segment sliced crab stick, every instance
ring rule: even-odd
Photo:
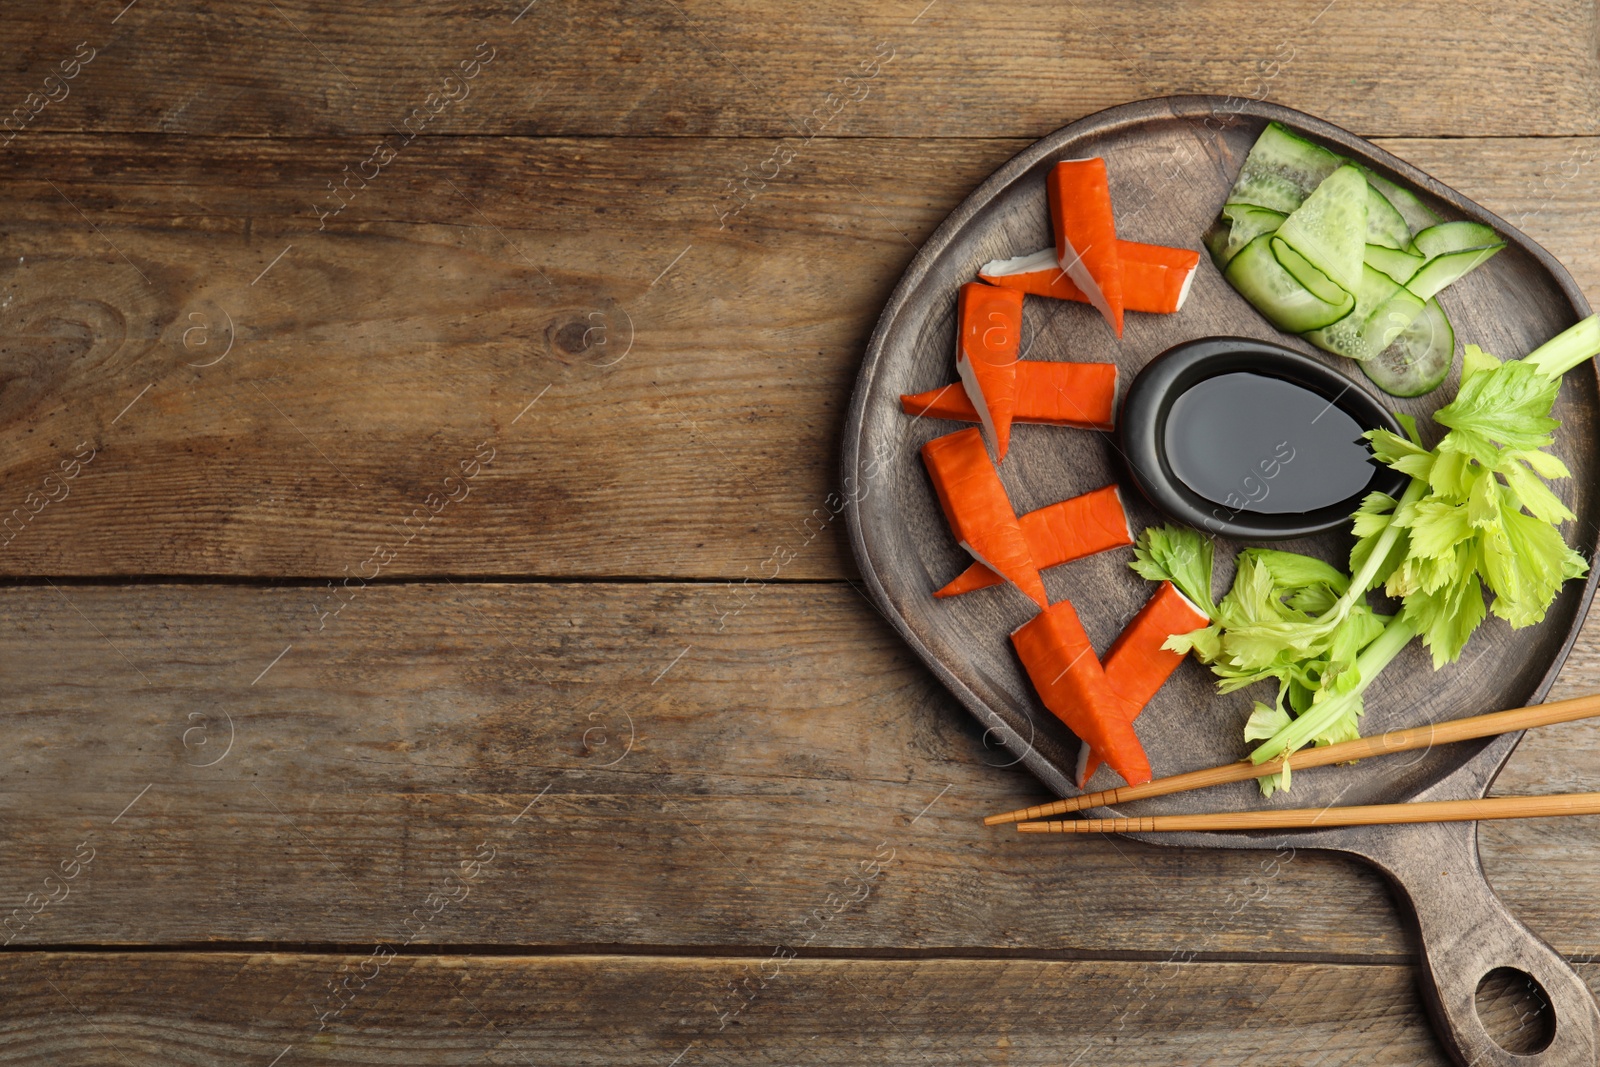
[[[1043,584],[1018,520],[977,428],[971,428],[936,438],[923,446],[922,454],[941,505],[954,535],[965,550],[1035,601],[1043,609],[1048,603]]]
[[[1103,430],[1113,429],[1118,373],[1116,364],[1045,361],[1018,361],[1013,422],[1036,423]],[[925,392],[901,397],[903,411],[914,416],[975,422],[981,419],[960,382]]]
[[[1035,564],[1041,570],[1117,547],[1132,545],[1133,538],[1118,488],[1114,484],[1021,515],[1019,521]],[[935,597],[949,597],[1000,584],[1004,580],[982,564],[974,563],[958,577],[935,593]]]
[[[1169,636],[1188,633],[1207,625],[1209,618],[1169,582],[1163,582],[1141,610],[1117,638],[1104,660],[1104,670],[1110,684],[1124,700],[1126,707],[1135,718],[1183,661],[1184,655],[1162,648]],[[1078,784],[1082,789],[1102,761],[1084,744],[1079,751]]]
[[[956,371],[994,449],[997,463],[1003,460],[1007,451],[1017,395],[1017,368],[1022,322],[1023,292],[1015,290],[1003,290],[974,281],[962,285],[958,301],[958,326],[956,352]]]
[[[1152,313],[1173,313],[1181,309],[1187,299],[1199,260],[1199,253],[1191,250],[1119,240],[1117,248],[1122,271],[1123,298],[1125,310]],[[994,285],[1017,289],[1034,295],[1090,303],[1089,298],[1061,268],[1053,250],[1045,249],[1030,255],[992,261],[979,270],[979,278]]]
[[[1101,158],[1059,161],[1048,176],[1047,189],[1059,265],[1111,325],[1117,337],[1122,336],[1124,305],[1122,272],[1105,163]]]
[[[1042,702],[1079,737],[1084,747],[1093,747],[1131,785],[1151,780],[1151,767],[1132,726],[1132,716],[1124,706],[1125,701],[1110,684],[1070,602],[1064,600],[1048,608],[1012,633],[1012,642]]]

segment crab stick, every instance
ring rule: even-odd
[[[1016,394],[1012,421],[1108,430],[1113,428],[1118,376],[1116,364],[1045,361],[1018,361],[1016,365]],[[901,397],[903,411],[914,416],[974,422],[981,420],[960,382],[932,390]]]
[[[1026,538],[977,427],[934,438],[922,447],[922,454],[942,508],[952,530],[961,546],[980,562],[1018,588],[1043,608],[1049,603]]]
[[[1162,582],[1160,586],[1112,645],[1104,661],[1105,674],[1111,685],[1124,700],[1125,707],[1135,718],[1183,661],[1183,655],[1161,647],[1171,635],[1189,633],[1208,624],[1209,618],[1169,582]],[[1078,785],[1083,788],[1101,761],[1087,744],[1079,749]]]
[[[1105,163],[1101,158],[1059,161],[1048,176],[1047,189],[1059,265],[1111,325],[1117,337],[1122,336],[1124,305],[1122,272]]]
[[[1181,309],[1188,296],[1199,260],[1199,252],[1119,239],[1117,247],[1121,266],[1124,306],[1126,310],[1151,313],[1173,313]],[[1053,250],[1045,249],[1033,254],[989,262],[979,270],[979,278],[993,285],[1017,289],[1034,295],[1090,303],[1090,299],[1061,268]]]
[[[1035,564],[1042,570],[1113,548],[1132,545],[1133,538],[1118,488],[1114,484],[1021,515],[1019,521]],[[982,564],[974,563],[958,577],[935,593],[935,597],[949,597],[1000,584],[1004,580]]]
[[[974,281],[962,285],[958,300],[958,326],[956,350],[956,371],[989,439],[994,445],[996,462],[1003,461],[1007,451],[1017,395],[1017,368],[1022,322],[1023,292],[1016,290],[1003,290]]]
[[[1125,701],[1111,685],[1070,602],[1063,599],[1011,633],[1012,642],[1042,702],[1078,736],[1084,747],[1093,747],[1131,785],[1151,780],[1150,764],[1133,729],[1131,713],[1123,706]]]

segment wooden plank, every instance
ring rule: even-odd
[[[318,183],[352,160],[348,143],[221,142],[199,155],[185,139],[64,142],[55,162],[18,164],[0,287],[7,295],[6,342],[29,352],[4,397],[5,508],[42,507],[0,555],[8,573],[354,574],[378,544],[395,548],[382,573],[768,575],[759,564],[783,549],[783,577],[839,575],[844,568],[834,522],[835,438],[860,345],[914,245],[1012,146],[988,141],[910,161],[898,141],[818,147],[825,166],[763,201],[760,233],[718,232],[713,173],[750,155],[740,141],[438,141],[374,183],[320,233],[311,207]],[[866,218],[850,186],[856,167],[905,176],[942,158],[940,182],[883,183]],[[83,441],[100,453],[65,489],[42,482]],[[494,458],[479,481],[463,490],[459,470],[487,441]],[[71,496],[43,507],[28,501],[27,491]],[[140,546],[132,527],[164,531]],[[430,519],[437,500],[469,492]]]
[[[841,1062],[919,1065],[1109,1063],[1126,1064],[1442,1064],[1446,1061],[1425,1020],[1409,967],[1399,966],[1094,961],[954,960],[886,961],[748,958],[345,956],[170,952],[153,954],[8,953],[0,957],[0,989],[7,994],[8,1024],[0,1033],[0,1062],[142,1065],[181,1062],[420,1064],[663,1064]]]
[[[12,156],[6,174],[8,256],[0,267],[0,348],[24,353],[0,397],[0,517],[8,517],[0,574],[373,575],[373,549],[392,551],[383,576],[450,574],[830,578],[852,574],[833,514],[838,430],[861,351],[880,307],[916,247],[970,188],[1024,144],[1019,141],[819,141],[798,156],[792,176],[770,186],[719,231],[719,175],[760,159],[744,141],[435,139],[400,157],[319,232],[318,187],[364,157],[347,142],[212,141],[199,153],[186,138],[58,137],[48,158]],[[1515,220],[1562,258],[1591,293],[1600,294],[1600,253],[1588,238],[1599,140],[1476,140],[1386,141],[1386,145]],[[486,440],[496,457],[464,499],[430,510],[462,486],[453,481]],[[83,441],[98,452],[75,481],[44,483]]]
[[[370,585],[317,629],[326,589],[198,586],[10,588],[0,592],[0,702],[12,742],[0,751],[0,825],[6,826],[7,873],[0,881],[0,924],[33,893],[59,901],[11,923],[18,944],[248,941],[355,944],[381,937],[453,944],[875,947],[1402,956],[1408,949],[1379,878],[1349,862],[1315,854],[1188,853],[1111,840],[1047,841],[981,827],[979,816],[1037,800],[1039,786],[995,750],[856,593],[844,586]],[[66,883],[61,865],[93,851],[89,865]],[[430,895],[461,897],[433,917]],[[461,893],[462,864],[482,866]]]
[[[915,0],[892,3],[827,2],[777,8],[744,0],[685,6],[621,0],[594,3],[512,0],[454,10],[333,8],[300,0],[270,6],[189,2],[161,5],[35,4],[8,17],[4,31],[3,97],[25,129],[281,136],[285,133],[388,134],[421,107],[437,108],[429,133],[680,134],[771,137],[823,131],[858,136],[1035,137],[1084,114],[1124,101],[1174,93],[1213,92],[1273,98],[1370,135],[1495,135],[1595,133],[1600,94],[1594,6],[1566,0],[1501,5],[1430,0],[1398,10],[1377,0],[1300,0],[1267,8],[1241,0],[1179,6],[1144,0],[1091,11],[1038,0],[984,8]],[[94,58],[64,85],[43,80],[88,48]],[[479,55],[493,57],[470,82],[443,81]]]
[[[16,944],[245,942],[352,944],[380,938],[457,945],[897,946],[917,950],[1402,957],[1413,948],[1379,878],[1335,856],[1180,851],[1113,839],[1044,839],[981,827],[980,815],[1038,802],[1043,791],[995,749],[856,594],[844,586],[518,585],[371,585],[334,615],[325,587],[13,587],[0,592],[0,705],[12,742],[0,755],[0,824],[6,827],[8,873],[0,882],[0,919],[51,900],[36,917],[10,920]],[[1573,955],[1600,950],[1600,930],[1584,919],[1600,891],[1588,818],[1486,829],[1486,856],[1496,882],[1533,928]],[[1560,788],[1591,788],[1600,768],[1600,734],[1588,731],[1557,745],[1532,736],[1505,781],[1561,763]],[[1597,688],[1600,622],[1585,630],[1567,687]]]

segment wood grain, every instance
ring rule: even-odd
[[[775,959],[769,954],[727,958],[383,956],[105,952],[0,955],[0,987],[8,998],[8,1024],[0,1034],[0,1063],[106,1064],[267,1063],[281,1054],[283,1063],[642,1065],[724,1063],[1059,1064],[1073,1059],[1100,1064],[1443,1064],[1404,965],[1186,963],[1182,956],[1151,961],[892,961]],[[1494,1022],[1512,1033],[1519,1020],[1496,1003]],[[329,1000],[328,986],[344,985],[340,1000]]]
[[[935,225],[947,195],[883,186],[860,225],[861,201],[848,184],[857,166],[909,172],[896,144],[828,145],[826,168],[758,203],[765,221],[759,235],[718,230],[711,193],[715,169],[750,155],[747,145],[723,142],[710,162],[699,142],[440,142],[370,187],[320,234],[310,209],[317,180],[353,157],[346,143],[277,145],[228,140],[197,154],[188,142],[79,142],[56,163],[17,175],[3,271],[8,342],[31,352],[0,397],[10,509],[81,440],[103,448],[67,503],[45,509],[3,553],[10,573],[340,574],[356,565],[487,439],[500,450],[475,500],[452,508],[384,570],[391,574],[477,573],[755,575],[780,546],[789,553],[784,577],[842,572],[829,504],[847,371],[915,235]],[[972,182],[1001,160],[1009,146],[984,143],[946,160]],[[140,549],[129,536],[134,527],[163,532]],[[229,333],[235,323],[234,351],[212,367]],[[83,177],[48,185],[64,166]]]
[[[0,98],[17,107],[84,40],[99,51],[64,99],[43,109],[27,129],[272,136],[294,133],[381,134],[405,120],[481,42],[497,50],[467,97],[438,116],[429,132],[498,134],[787,136],[801,129],[885,137],[1035,137],[1093,111],[1125,101],[1177,93],[1239,93],[1319,113],[1362,134],[1504,136],[1594,133],[1597,129],[1596,17],[1592,5],[1556,0],[1504,5],[1427,0],[1400,8],[1374,0],[1303,0],[1266,7],[1240,0],[1174,7],[1155,0],[1094,6],[1033,0],[982,9],[947,2],[825,3],[779,8],[744,0],[685,5],[647,0],[525,0],[375,11],[290,0],[271,5],[187,3],[156,5],[31,4],[7,18]]]
[[[102,448],[63,501],[44,507],[0,553],[0,574],[371,575],[361,564],[487,438],[500,448],[489,477],[383,568],[386,575],[765,576],[818,578],[850,575],[827,497],[837,488],[837,436],[850,383],[875,317],[916,246],[978,181],[1024,145],[1009,141],[819,141],[719,232],[718,176],[760,159],[743,141],[435,139],[400,157],[319,232],[313,205],[324,182],[367,158],[365,142],[157,138],[56,136],[48,156],[12,156],[0,176],[9,211],[0,233],[17,254],[0,264],[0,349],[30,353],[7,363],[0,399],[0,516],[9,516],[81,440]],[[1600,300],[1600,259],[1586,221],[1600,140],[1477,140],[1400,141],[1388,146],[1527,228]]]
[[[86,837],[100,850],[81,889],[25,927],[27,943],[231,940],[350,943],[387,935],[487,841],[497,856],[466,908],[451,909],[419,936],[431,943],[755,945],[792,940],[839,946],[1145,947],[1152,936],[1206,951],[1405,952],[1378,880],[1330,858],[1199,857],[1097,841],[1068,857],[984,830],[977,817],[998,797],[1038,788],[974,731],[858,596],[846,587],[585,586],[371,586],[317,631],[317,590],[188,586],[6,590],[4,678],[16,728],[0,776],[12,871],[1,902],[7,914]],[[894,857],[861,903],[823,921],[808,915],[860,894],[862,868],[884,852]],[[1135,917],[1151,901],[1128,897],[1128,879],[1173,900],[1167,915]]]
[[[895,855],[863,900],[820,927],[816,946],[1000,951],[1147,952],[1152,944],[1199,953],[1401,958],[1411,949],[1381,880],[1357,864],[1329,856],[1175,850],[1110,839],[1036,841],[980,826],[981,814],[1042,799],[1041,787],[992,747],[857,594],[843,586],[472,585],[369,586],[317,631],[319,589],[192,586],[9,588],[0,593],[0,689],[10,740],[0,764],[8,873],[0,884],[0,916],[8,915],[87,839],[98,852],[83,882],[20,931],[18,944],[240,942],[354,943],[389,935],[486,841],[499,851],[466,907],[452,907],[418,936],[431,944],[740,946],[802,941],[822,923],[808,915],[862,893],[858,877],[881,848]],[[1571,955],[1600,951],[1600,928],[1581,920],[1600,891],[1594,844],[1585,819],[1483,830],[1492,881],[1533,928]],[[1533,731],[1501,780],[1516,792],[1595,788],[1600,779],[1600,727]],[[1584,632],[1566,691],[1600,689],[1600,622]],[[550,791],[518,823],[511,820],[548,785]]]

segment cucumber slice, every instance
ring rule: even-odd
[[[1229,204],[1246,204],[1286,213],[1294,211],[1344,161],[1336,154],[1293,133],[1278,123],[1272,121],[1263,131],[1251,149],[1227,198]]]
[[[1273,235],[1270,242],[1272,252],[1277,261],[1298,282],[1320,300],[1335,305],[1342,301],[1347,292],[1343,287],[1334,282],[1277,236]]]
[[[1369,353],[1374,356],[1381,353],[1391,345],[1423,315],[1426,309],[1425,302],[1403,286],[1397,289],[1369,315],[1367,322]]]
[[[1220,220],[1207,231],[1204,240],[1218,268],[1224,269],[1238,251],[1258,236],[1275,232],[1286,216],[1282,213],[1263,208],[1240,204],[1231,204],[1224,206]]]
[[[1425,263],[1425,257],[1407,252],[1368,243],[1365,249],[1364,260],[1366,265],[1374,268],[1400,284],[1405,284]]]
[[[1409,248],[1412,240],[1411,232],[1403,216],[1383,194],[1369,184],[1367,191],[1367,228],[1365,243],[1400,250]]]
[[[1351,164],[1336,169],[1285,219],[1276,236],[1347,292],[1353,293],[1361,283],[1367,223],[1367,182],[1360,170]]]
[[[1459,221],[1438,224],[1421,231],[1414,238],[1416,249],[1429,259],[1445,254],[1503,244],[1497,232],[1487,225],[1468,221]]]
[[[1381,352],[1423,312],[1424,304],[1391,278],[1370,266],[1364,269],[1362,283],[1356,293],[1356,305],[1350,315],[1326,328],[1305,334],[1305,338],[1324,350],[1359,361],[1371,359]]]
[[[1302,333],[1328,326],[1349,314],[1355,303],[1355,298],[1346,292],[1341,302],[1333,303],[1319,299],[1282,266],[1273,254],[1270,235],[1260,235],[1235,255],[1224,272],[1226,279],[1265,317],[1279,328],[1292,333]]]
[[[1404,219],[1413,235],[1440,222],[1440,218],[1406,187],[1397,184],[1369,169],[1366,174],[1369,184],[1384,196]]]
[[[1390,346],[1373,358],[1362,363],[1362,369],[1369,379],[1390,395],[1404,397],[1417,396],[1435,389],[1445,380],[1454,362],[1454,336],[1452,327],[1437,301],[1431,299],[1426,302],[1425,310]]]
[[[1202,236],[1202,241],[1218,270],[1224,270],[1238,249],[1230,247],[1231,225],[1226,219],[1219,217],[1211,223]]]
[[[1405,285],[1419,298],[1427,300],[1487,260],[1505,246],[1504,242],[1491,246],[1441,254],[1429,259]]]

